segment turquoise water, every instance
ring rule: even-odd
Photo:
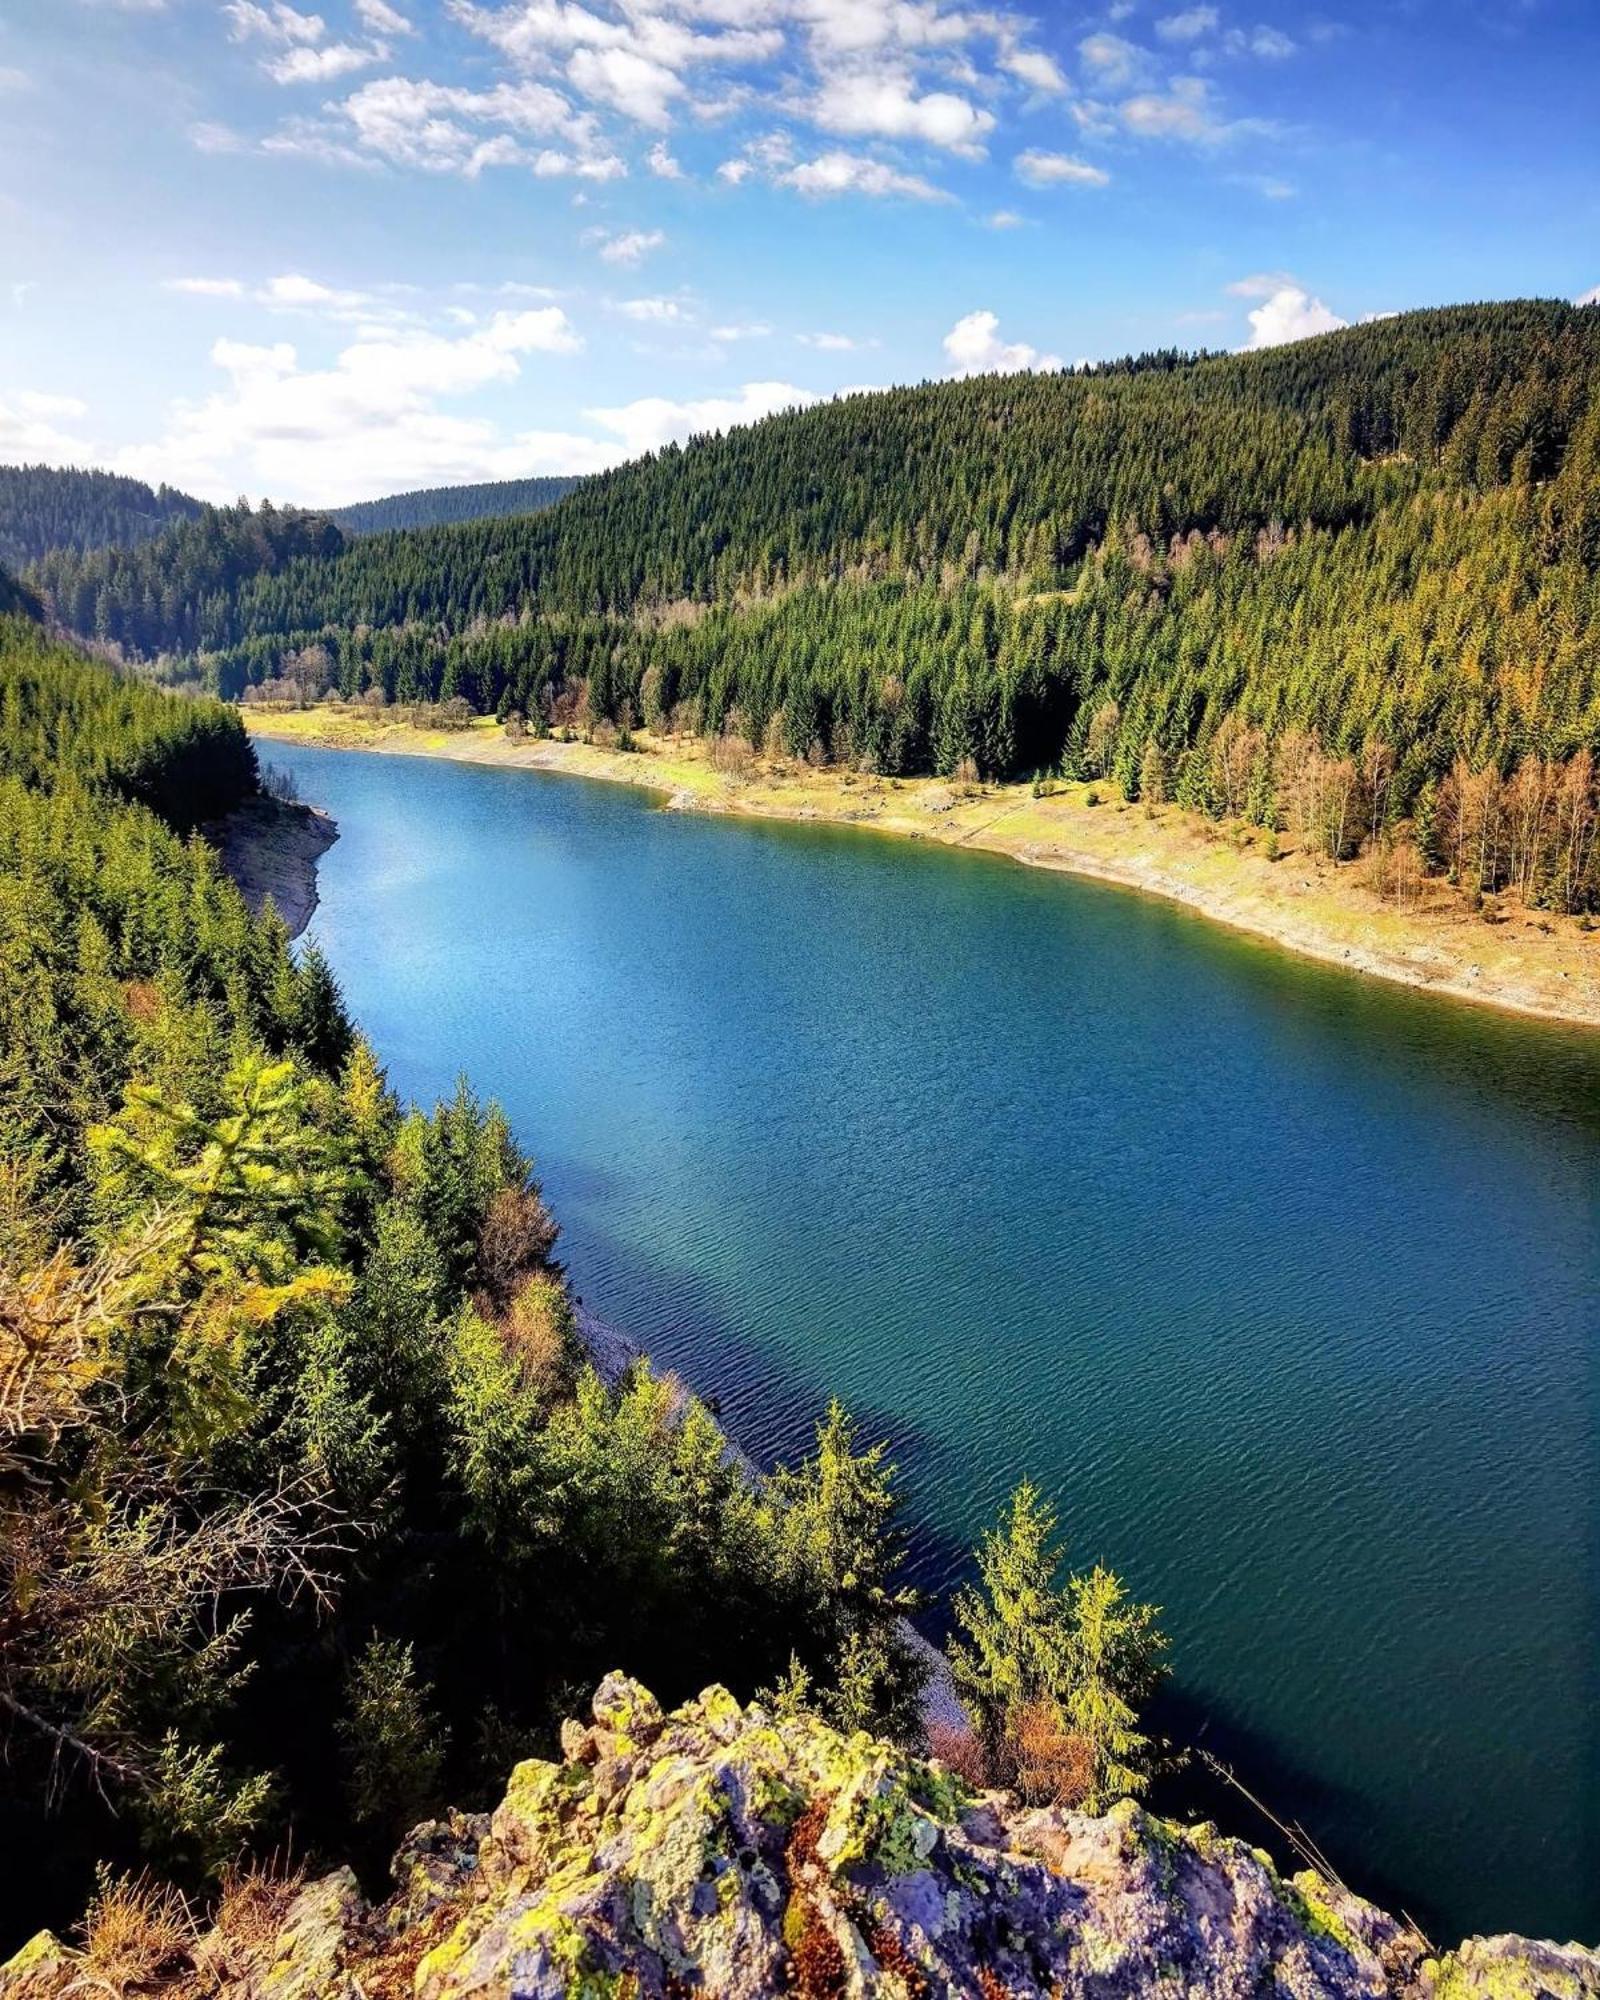
[[[1016,1478],[1031,1473],[1060,1501],[1076,1559],[1106,1558],[1165,1608],[1179,1674],[1171,1726],[1218,1748],[1283,1816],[1301,1819],[1352,1885],[1410,1909],[1439,1936],[1504,1928],[1600,1938],[1600,1038],[1497,1018],[1289,959],[1152,901],[997,861],[857,833],[672,815],[627,789],[449,763],[274,749],[341,824],[313,927],[402,1092],[442,1094],[462,1069],[506,1104],[561,1218],[577,1291],[707,1394],[758,1458],[797,1451],[830,1390],[894,1443],[915,1524],[919,1580],[943,1587]],[[1222,1817],[1258,1839],[1237,1801]]]

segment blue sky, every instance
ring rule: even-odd
[[[423,484],[595,468],[684,435],[841,390],[982,369],[1050,365],[1159,345],[1244,347],[1415,305],[1533,293],[1579,298],[1600,285],[1600,6],[1593,0],[1138,1],[1020,11],[947,0],[31,0],[0,3],[0,458],[105,464],[202,493],[330,504]]]

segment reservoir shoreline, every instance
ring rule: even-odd
[[[1507,909],[1493,921],[1469,913],[1443,884],[1425,884],[1423,906],[1402,911],[1326,861],[1292,849],[1270,859],[1249,839],[1168,806],[1155,812],[1098,798],[1096,785],[1064,782],[1038,798],[1026,784],[961,787],[931,778],[892,780],[800,765],[739,774],[718,771],[701,743],[644,741],[632,752],[552,739],[511,741],[491,719],[452,733],[316,710],[267,714],[245,711],[251,734],[263,740],[561,773],[657,791],[670,809],[789,821],[849,825],[971,849],[1149,894],[1304,957],[1430,993],[1569,1026],[1600,1028],[1600,931],[1586,932],[1573,918]]]

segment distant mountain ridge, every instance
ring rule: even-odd
[[[159,487],[109,472],[42,465],[0,465],[0,565],[19,569],[61,551],[88,553],[105,549],[138,547],[177,525],[194,521],[212,510],[202,501],[165,483]],[[341,508],[287,510],[315,514],[333,521],[346,536],[361,537],[398,529],[418,529],[536,513],[556,503],[580,483],[577,478],[555,476],[414,490]]]
[[[361,536],[390,531],[432,527],[535,513],[555,504],[580,483],[576,477],[552,476],[421,489],[338,508],[320,510],[347,534]]]

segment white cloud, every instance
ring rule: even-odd
[[[819,400],[815,393],[785,382],[747,382],[737,395],[678,402],[664,397],[646,397],[622,406],[589,408],[584,415],[619,437],[625,456],[636,456],[693,435],[750,424],[784,409],[807,407]]]
[[[1171,42],[1187,42],[1195,40],[1215,31],[1219,24],[1219,11],[1214,5],[1202,4],[1189,7],[1175,14],[1158,19],[1155,25],[1158,36]]]
[[[27,72],[13,66],[0,66],[0,93],[29,90],[32,86],[32,80]]]
[[[991,213],[985,220],[985,226],[993,230],[1004,231],[1024,226],[1024,218],[1013,210],[1001,209]]]
[[[526,356],[577,353],[582,339],[558,306],[521,311],[502,311],[457,338],[425,332],[359,338],[340,352],[331,368],[302,369],[295,346],[217,340],[210,354],[228,386],[198,401],[177,403],[165,434],[154,442],[112,455],[116,469],[167,480],[220,499],[242,490],[265,491],[325,505],[419,483],[513,475],[526,466],[486,420],[449,414],[440,403],[518,381]]]
[[[647,157],[647,164],[650,172],[660,178],[670,180],[681,180],[685,177],[681,165],[672,154],[664,141],[658,141],[651,147]]]
[[[283,273],[252,287],[233,277],[183,277],[167,281],[164,289],[197,298],[245,301],[277,313],[300,313],[347,324],[396,326],[416,322],[416,315],[387,298],[365,291],[332,287],[300,273]]]
[[[716,171],[718,177],[732,186],[739,186],[754,170],[752,161],[746,158],[733,158],[721,162]]]
[[[586,231],[583,240],[596,248],[602,261],[619,266],[632,266],[638,264],[644,256],[661,247],[666,242],[665,231],[634,228],[619,232],[600,229]]]
[[[621,48],[584,48],[574,51],[567,68],[570,79],[583,94],[617,110],[638,123],[655,128],[669,125],[673,100],[683,95],[686,87],[675,71],[634,51]]]
[[[1248,31],[1231,29],[1224,38],[1224,47],[1230,55],[1252,55],[1264,60],[1283,60],[1295,54],[1297,46],[1292,39],[1277,29],[1267,26],[1258,26]]]
[[[11,462],[93,463],[93,447],[80,436],[59,428],[62,422],[73,422],[87,414],[86,406],[77,399],[32,392],[21,392],[0,397],[0,460]]]
[[[1109,184],[1111,177],[1108,171],[1073,156],[1036,149],[1031,149],[1016,157],[1014,169],[1019,179],[1036,188],[1064,185],[1099,187]]]
[[[641,297],[620,302],[617,309],[626,317],[637,322],[680,325],[692,323],[695,317],[694,312],[680,300],[662,297]]]
[[[258,39],[283,45],[313,45],[321,41],[326,32],[326,24],[320,15],[304,13],[287,4],[285,0],[269,0],[267,5],[256,4],[256,0],[228,0],[223,11],[233,23],[231,34],[235,41]]]
[[[416,33],[413,23],[384,0],[355,0],[355,9],[359,18],[368,29],[379,35],[405,36]]]
[[[778,182],[808,196],[825,197],[855,192],[875,197],[903,196],[917,200],[944,201],[950,198],[922,177],[908,174],[872,158],[835,149],[777,174]]]
[[[811,333],[801,333],[796,336],[798,343],[825,352],[841,352],[858,351],[878,346],[879,342],[874,338],[859,338],[836,332],[823,331]]]
[[[565,174],[608,180],[626,173],[622,162],[602,146],[593,115],[575,111],[562,93],[531,79],[478,90],[395,76],[369,82],[329,109],[346,120],[356,147],[396,166],[475,178],[488,167],[522,165],[541,177]],[[316,152],[317,145],[329,143],[329,134],[312,129],[266,142],[269,150]],[[529,141],[560,142],[530,148]]]
[[[1033,90],[1042,94],[1064,94],[1069,86],[1066,78],[1054,58],[1044,52],[1013,49],[1000,56],[1000,67]]]
[[[1343,328],[1349,323],[1332,312],[1321,299],[1310,294],[1297,284],[1286,283],[1273,290],[1247,315],[1252,331],[1247,348],[1261,349],[1296,341]]]
[[[387,51],[380,45],[365,47],[343,43],[333,43],[320,47],[296,46],[265,64],[267,75],[280,84],[323,83],[386,59]]]
[[[1148,60],[1145,52],[1122,37],[1101,30],[1084,38],[1078,44],[1079,56],[1085,68],[1093,74],[1097,86],[1113,90],[1131,83],[1145,70]]]
[[[1007,343],[998,337],[998,317],[993,312],[980,310],[968,314],[959,320],[944,338],[942,346],[953,373],[963,376],[983,374],[1054,370],[1063,366],[1059,356],[1040,352],[1026,342]]]
[[[856,71],[838,74],[825,81],[812,109],[817,123],[825,129],[846,135],[915,140],[973,158],[982,154],[984,137],[996,126],[994,115],[952,92],[937,90],[919,96],[910,75],[903,71]]]
[[[1600,285],[1596,285],[1574,299],[1574,306],[1581,307],[1600,306]]]
[[[770,337],[774,330],[770,323],[763,321],[748,321],[727,323],[711,328],[711,339],[717,343],[729,344],[745,340]]]
[[[1276,129],[1269,121],[1254,119],[1225,119],[1220,115],[1207,80],[1192,76],[1174,77],[1166,93],[1144,93],[1125,100],[1119,108],[1123,127],[1138,137],[1206,145],[1219,145],[1243,135],[1271,136]]]

